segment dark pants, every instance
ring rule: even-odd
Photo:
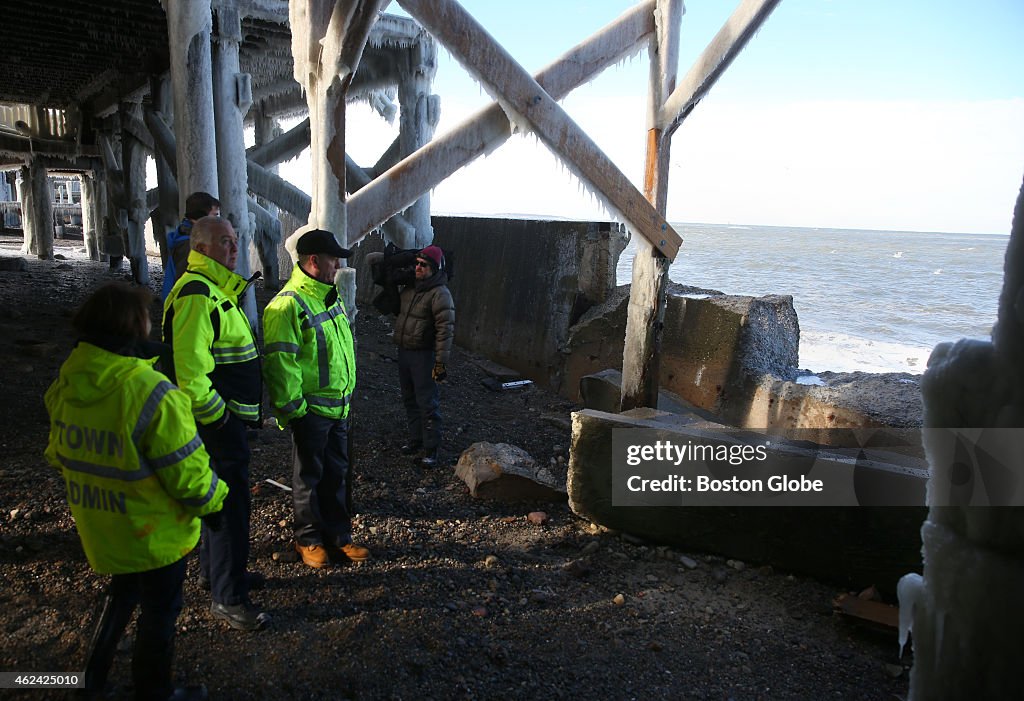
[[[303,545],[323,544],[343,545],[351,542],[351,515],[345,498],[350,468],[346,419],[337,420],[320,416],[310,411],[300,419],[291,423],[293,440],[293,477],[294,531],[296,542]]]
[[[102,692],[119,642],[136,606],[142,604],[138,621],[132,665],[132,675],[135,687],[136,699],[167,699],[173,691],[172,670],[174,647],[175,624],[182,607],[182,588],[186,570],[186,559],[182,558],[175,563],[153,570],[137,573],[113,575],[90,648],[85,673],[85,688],[89,691]]]
[[[436,457],[440,445],[441,435],[441,416],[439,410],[439,390],[431,375],[434,365],[434,352],[430,350],[410,350],[398,348],[399,375],[402,398],[406,410],[410,440],[414,443],[422,443],[425,455]]]
[[[249,553],[250,507],[249,464],[250,456],[246,425],[232,414],[226,425],[218,429],[207,426],[199,426],[199,433],[211,458],[211,467],[230,489],[223,503],[223,526],[217,531],[212,531],[203,523],[200,553],[201,574],[210,581],[213,602],[234,606],[248,600],[246,572]]]

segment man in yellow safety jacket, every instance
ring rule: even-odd
[[[172,346],[174,379],[191,400],[191,409],[218,476],[229,484],[231,492],[224,506],[224,528],[217,532],[204,528],[200,554],[201,579],[210,584],[213,601],[210,612],[238,630],[258,630],[270,619],[256,608],[249,599],[249,590],[263,581],[246,570],[249,553],[250,488],[247,426],[259,426],[262,390],[259,356],[252,327],[238,303],[249,282],[234,272],[239,244],[230,221],[213,215],[198,219],[191,230],[191,246],[186,271],[173,287],[164,304],[163,332],[165,341]]]
[[[265,374],[272,407],[280,423],[293,429],[293,491],[295,548],[308,566],[321,567],[331,562],[363,561],[369,557],[369,550],[352,542],[350,512],[345,496],[351,475],[348,448],[348,419],[350,399],[356,383],[353,340],[348,318],[334,281],[342,259],[350,257],[351,251],[340,246],[332,232],[316,229],[304,233],[297,241],[298,262],[285,286],[266,307],[264,314]]]
[[[199,518],[214,519],[229,489],[209,467],[209,458],[196,431],[189,399],[154,368],[156,352],[146,340],[150,329],[148,291],[116,283],[103,286],[82,305],[72,321],[80,339],[44,398],[50,417],[50,437],[44,456],[64,474],[68,502],[88,560],[95,572],[113,575],[88,655],[84,680],[87,693],[101,694],[118,642],[138,603],[142,603],[132,667],[137,698],[167,698],[174,692],[171,673],[175,621],[181,608],[187,554],[196,546],[200,532]],[[176,698],[201,698],[182,689]]]

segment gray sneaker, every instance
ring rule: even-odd
[[[270,616],[264,612],[259,611],[251,602],[245,602],[234,605],[230,605],[213,602],[211,608],[211,613],[214,617],[226,621],[231,628],[249,631],[262,629],[270,620]]]

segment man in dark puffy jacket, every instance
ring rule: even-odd
[[[400,310],[395,323],[394,340],[398,347],[399,376],[403,401],[408,418],[409,441],[400,448],[404,455],[413,455],[422,451],[421,466],[430,468],[437,465],[441,433],[438,383],[446,378],[448,360],[454,336],[455,308],[447,283],[448,278],[443,251],[438,247],[433,245],[421,250],[416,257],[415,283],[407,286],[400,292]]]

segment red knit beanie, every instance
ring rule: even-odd
[[[421,250],[418,255],[423,258],[433,263],[434,270],[440,269],[443,258],[443,251],[439,246],[431,245]]]

